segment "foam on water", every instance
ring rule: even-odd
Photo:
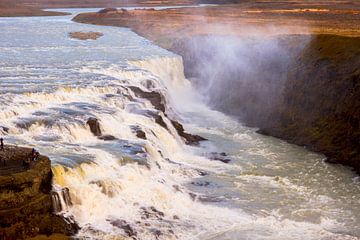
[[[347,169],[329,169],[320,163],[322,157],[274,139],[258,135],[253,129],[246,128],[231,118],[207,108],[200,100],[185,77],[181,58],[154,45],[126,29],[83,25],[70,22],[68,17],[42,17],[28,20],[23,18],[1,20],[0,25],[5,37],[0,44],[0,102],[4,107],[0,109],[0,130],[5,136],[5,142],[34,146],[53,160],[54,188],[59,189],[68,187],[72,204],[60,214],[72,215],[82,228],[78,236],[93,239],[119,239],[128,235],[129,228],[136,234],[138,239],[357,239],[360,233],[356,227],[359,219],[359,183]],[[187,131],[199,133],[210,139],[199,147],[187,146],[171,124],[170,118],[180,120]],[[167,116],[155,109],[151,102],[136,96],[129,86],[135,86],[145,91],[158,91],[165,97]],[[68,31],[101,31],[105,36],[95,41],[80,41],[68,39]],[[86,122],[89,117],[97,117],[103,135],[112,135],[115,139],[111,141],[102,140],[92,134]],[[230,164],[211,160],[206,157],[212,151],[226,151],[232,160]],[[160,114],[167,125],[168,130],[155,122],[153,114]],[[353,187],[346,194],[332,193],[342,188],[341,182]],[[146,139],[137,138],[135,128],[145,132]],[[334,176],[329,185],[324,184],[322,176]],[[193,182],[198,181],[203,185],[195,189]],[[348,203],[346,207],[342,206],[337,197]]]

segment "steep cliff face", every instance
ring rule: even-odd
[[[319,35],[313,37],[309,43],[296,60],[290,67],[281,104],[277,105],[267,124],[260,126],[264,129],[260,132],[283,138],[294,143],[305,146],[325,154],[330,162],[337,162],[354,167],[356,171],[360,172],[360,59],[360,38],[356,38],[327,35]]]
[[[0,239],[24,239],[35,236],[38,234],[44,234],[49,235],[53,233],[61,233],[67,235],[75,234],[77,230],[76,224],[71,223],[59,216],[53,214],[52,202],[50,193],[52,186],[52,175],[50,161],[46,156],[40,156],[27,171],[22,170],[22,160],[27,158],[32,149],[20,148],[7,148],[1,154],[2,160],[6,158],[6,167],[1,166],[0,177]]]
[[[209,83],[209,78],[215,77],[215,83],[206,89],[205,95],[210,96],[210,103],[214,108],[239,118],[247,125],[260,128],[261,133],[281,138],[296,144],[306,146],[311,149],[325,154],[330,162],[340,163],[354,167],[356,171],[360,172],[360,130],[359,126],[360,114],[360,37],[346,37],[331,35],[314,35],[310,37],[302,35],[289,35],[277,38],[276,44],[272,41],[261,39],[260,46],[272,46],[270,51],[255,45],[247,45],[243,49],[233,48],[237,57],[233,59],[246,65],[244,69],[237,63],[228,63],[216,55],[216,47],[206,44],[206,40],[199,38],[183,39],[172,44],[172,50],[183,56],[187,76],[198,86],[199,90]],[[211,66],[210,74],[204,75],[209,69],[207,65]],[[219,69],[216,65],[223,66]]]

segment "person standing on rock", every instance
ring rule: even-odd
[[[0,150],[3,151],[4,151],[4,147],[3,138],[0,138]]]

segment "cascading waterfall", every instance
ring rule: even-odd
[[[182,58],[159,48],[127,29],[95,26],[77,24],[69,21],[71,16],[23,19],[5,19],[0,21],[3,39],[0,43],[0,130],[5,137],[5,142],[34,147],[52,160],[54,179],[53,199],[55,212],[72,216],[79,224],[81,229],[77,237],[93,239],[270,239],[356,239],[360,234],[357,224],[360,220],[360,188],[358,179],[345,168],[333,168],[323,163],[321,156],[272,138],[265,137],[229,118],[204,106],[184,75]],[[198,146],[187,146],[171,120],[176,120],[183,124],[186,131],[199,134],[209,139]],[[105,35],[95,41],[80,41],[67,38],[69,31],[100,31]],[[90,118],[97,122],[97,126],[92,130],[87,122]],[[160,110],[163,104],[166,112]],[[91,132],[98,129],[97,135]]]
[[[59,213],[63,211],[67,211],[69,207],[73,206],[70,198],[69,189],[67,188],[57,189],[55,185],[54,188],[54,189],[51,193],[52,200],[54,212],[57,213]]]

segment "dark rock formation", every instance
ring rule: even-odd
[[[212,152],[205,155],[205,156],[211,160],[218,161],[220,161],[224,163],[228,163],[232,160],[229,158],[228,158],[226,153],[222,153]]]
[[[160,114],[155,117],[155,122],[164,128],[168,130],[167,124],[165,122],[161,115]]]
[[[156,109],[164,113],[165,117],[167,117],[165,110],[166,110],[165,103],[166,105],[165,98],[161,93],[153,91],[151,92],[146,92],[137,87],[133,86],[128,87],[134,92],[137,97],[143,98],[149,100],[155,108]],[[189,145],[198,145],[200,141],[202,141],[206,140],[206,139],[200,136],[191,134],[186,132],[185,131],[182,125],[178,122],[174,120],[171,120],[172,125],[174,126],[177,131],[179,135],[185,139],[185,143]],[[166,123],[163,118],[160,114],[154,116],[155,122],[164,128],[168,130],[170,130],[169,129]]]
[[[91,117],[87,120],[86,124],[87,123],[88,124],[92,133],[96,136],[101,136],[102,134],[100,127],[100,123],[99,123],[98,119]]]
[[[17,171],[15,173],[9,172],[3,172],[0,176],[0,239],[25,239],[36,236],[38,234],[44,234],[49,235],[53,233],[60,233],[66,235],[73,235],[77,232],[79,228],[76,223],[54,214],[51,200],[52,176],[50,161],[47,157],[40,155],[36,162],[32,162],[29,170]],[[10,162],[18,162],[17,165],[21,168],[23,159],[27,158],[31,152],[31,149],[23,148],[12,148],[6,147],[5,153],[16,152],[11,157]]]
[[[116,140],[116,137],[115,137],[111,135],[101,135],[103,136],[99,136],[98,138],[105,141],[111,141]]]
[[[146,140],[147,138],[146,139],[146,134],[142,129],[141,131],[140,129],[136,131],[136,136],[139,138]]]
[[[325,35],[314,36],[314,37],[296,61],[289,69],[288,79],[286,83],[282,102],[276,108],[269,120],[267,125],[263,125],[260,132],[285,139],[293,143],[306,146],[313,150],[324,153],[330,162],[340,163],[354,167],[356,171],[360,173],[360,51],[360,38],[356,38]]]
[[[174,120],[171,120],[171,122],[174,127],[177,131],[178,134],[185,139],[186,143],[186,144],[191,145],[198,145],[200,141],[205,141],[206,139],[198,135],[188,134],[190,133],[185,132],[185,131],[182,125],[178,122]]]
[[[149,100],[151,103],[155,108],[156,109],[160,111],[165,112],[165,99],[161,93],[153,91],[151,92],[146,92],[139,88],[134,86],[130,86],[129,88],[134,92],[137,97],[143,98]]]

